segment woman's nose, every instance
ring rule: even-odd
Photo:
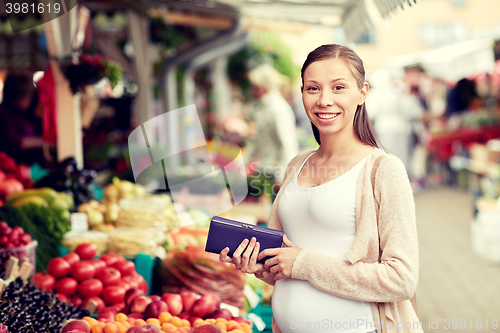
[[[333,105],[333,96],[327,93],[321,93],[317,102],[317,104],[318,106],[325,107]]]

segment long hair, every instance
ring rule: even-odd
[[[304,73],[307,67],[314,62],[327,59],[341,59],[347,64],[356,80],[357,85],[359,89],[362,89],[365,81],[365,72],[363,62],[355,52],[349,48],[344,46],[333,44],[326,44],[328,45],[323,45],[310,52],[302,67],[301,71],[302,85],[304,85]],[[377,141],[371,122],[367,114],[365,103],[358,106],[354,116],[353,125],[354,132],[359,140],[364,143],[373,147],[379,148]],[[311,123],[314,136],[318,144],[321,144],[319,131],[315,125]]]

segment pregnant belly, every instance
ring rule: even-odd
[[[326,332],[330,333],[365,332],[369,332],[375,329],[372,312],[369,303],[338,297],[322,291],[310,285],[307,281],[292,279],[283,279],[276,283],[273,294],[272,301],[273,314],[278,325],[283,333],[321,333]]]

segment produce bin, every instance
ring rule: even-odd
[[[260,303],[255,307],[255,308],[251,310],[251,313],[253,313],[260,317],[264,322],[266,326],[264,330],[259,332],[266,332],[264,333],[272,332],[272,321],[273,317],[272,308],[270,305],[264,305]],[[253,327],[254,331],[260,331],[255,327]]]
[[[39,243],[35,240],[25,246],[9,249],[4,248],[0,249],[0,254],[8,253],[11,256],[17,257],[20,261],[24,258],[28,258],[30,263],[33,265],[33,269],[30,275],[32,275],[35,273],[36,265],[36,249],[38,244]]]

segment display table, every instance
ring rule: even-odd
[[[471,143],[485,143],[490,140],[496,138],[500,138],[500,124],[478,128],[461,128],[454,132],[441,134],[431,134],[427,141],[426,146],[428,154],[441,161],[445,161],[454,155],[454,151],[453,144],[460,143],[463,147]]]

